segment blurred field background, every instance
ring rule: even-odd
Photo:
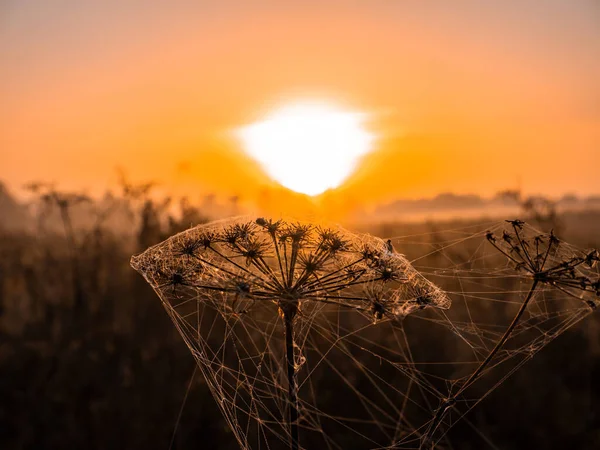
[[[194,360],[148,284],[129,267],[129,256],[181,230],[217,217],[188,200],[173,202],[152,196],[151,184],[134,185],[124,181],[119,188],[97,200],[42,185],[29,186],[29,196],[18,199],[3,187],[0,193],[0,385],[0,447],[4,449],[113,448],[144,449],[169,449],[175,425],[179,423],[171,448],[182,449],[213,448],[234,449],[237,445],[201,376],[197,375],[192,381],[190,392],[178,423],[180,411],[194,365]],[[559,337],[492,394],[467,417],[482,435],[463,424],[451,429],[452,448],[469,449],[488,448],[483,436],[498,448],[547,449],[571,448],[594,449],[600,445],[600,389],[596,380],[600,372],[600,324],[594,315]],[[600,246],[600,211],[591,208],[559,211],[551,201],[542,207],[514,200],[513,207],[540,229],[555,228],[565,240],[584,247]],[[441,239],[438,231],[488,221],[493,217],[466,220],[390,221],[347,223],[348,227],[384,237],[424,234],[421,239]],[[331,401],[344,402],[332,392]],[[426,345],[415,351],[428,352]]]

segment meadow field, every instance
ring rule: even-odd
[[[130,256],[192,225],[213,219],[187,202],[167,211],[162,203],[130,190],[112,199],[110,208],[105,201],[82,200],[73,196],[41,194],[26,205],[5,195],[2,205],[5,214],[0,221],[0,445],[4,449],[122,448],[135,449],[232,449],[239,448],[202,375],[194,371],[195,362],[152,289],[129,265]],[[599,317],[592,315],[557,338],[477,406],[463,421],[450,430],[445,448],[466,449],[496,448],[503,449],[594,449],[600,447],[600,390],[596,379],[600,373]],[[444,243],[443,230],[471,227],[497,219],[484,218],[468,222],[384,223],[354,225],[355,229],[383,237],[419,236],[421,242],[436,239]],[[562,239],[584,248],[600,246],[600,211],[581,211],[561,214],[553,219]],[[323,392],[325,400],[339,405],[348,400],[323,378],[314,385]],[[507,308],[484,312],[500,323],[511,319]],[[395,248],[411,259],[419,257],[420,246]],[[420,261],[420,266],[440,264],[439,255]],[[345,373],[359,387],[363,372]],[[424,342],[433,338],[427,330],[413,330]],[[453,253],[453,265],[459,265],[468,253]],[[412,351],[432,352],[424,343]],[[81,206],[87,212],[76,218],[73,212]],[[355,448],[350,441],[343,448]]]

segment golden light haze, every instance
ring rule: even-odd
[[[592,1],[431,2],[351,1],[256,2],[234,1],[205,2],[53,1],[24,2],[15,0],[1,3],[0,14],[0,178],[15,187],[32,180],[58,181],[60,186],[101,190],[115,178],[115,167],[123,167],[133,180],[157,180],[168,190],[187,194],[192,198],[210,192],[259,198],[264,189],[275,185],[244,152],[230,131],[260,119],[279,106],[306,98],[320,99],[373,115],[371,130],[378,135],[376,147],[335,194],[365,204],[405,197],[431,196],[446,191],[487,195],[515,186],[519,178],[526,192],[558,195],[569,192],[586,195],[600,192],[600,13],[600,4]]]

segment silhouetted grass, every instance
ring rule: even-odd
[[[146,196],[125,194],[113,199],[117,205],[107,216],[125,213],[128,225],[115,227],[108,216],[84,226],[59,224],[73,211],[49,201],[47,216],[25,217],[38,224],[25,231],[0,231],[0,449],[108,448],[167,449],[195,362],[150,287],[129,266],[129,255],[207,218],[188,204],[183,220]],[[598,319],[590,319],[557,339],[468,416],[468,420],[450,431],[454,448],[471,449],[485,448],[484,440],[469,423],[500,448],[547,449],[571,448],[590,449],[600,448],[600,389],[595,381],[600,373],[600,356]],[[194,379],[172,448],[238,448],[236,443],[200,375]],[[584,246],[599,246],[597,230],[600,218],[596,212],[562,216],[565,239]],[[457,224],[393,224],[374,225],[369,231],[382,237],[420,234],[419,240],[441,239],[428,233],[434,229],[451,228]],[[328,393],[322,401],[344,402],[344,398]],[[100,217],[105,205],[87,205]],[[427,352],[426,342],[436,336],[422,335],[422,351]],[[410,258],[414,247],[400,250]],[[359,384],[361,375],[353,374]]]

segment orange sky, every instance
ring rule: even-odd
[[[15,187],[31,180],[52,180],[66,187],[84,187],[93,192],[115,181],[115,167],[121,167],[135,180],[158,180],[168,189],[193,196],[211,191],[257,198],[272,183],[242,151],[230,130],[258,119],[275,106],[292,100],[323,99],[353,110],[371,112],[370,128],[379,134],[375,150],[337,193],[358,202],[378,202],[400,197],[431,196],[443,191],[491,195],[499,190],[516,187],[519,179],[527,192],[557,195],[569,192],[584,194],[600,193],[600,4],[594,1],[434,2],[375,1],[297,2],[257,2],[243,1],[195,2],[101,1],[5,1],[0,4],[0,178]]]

